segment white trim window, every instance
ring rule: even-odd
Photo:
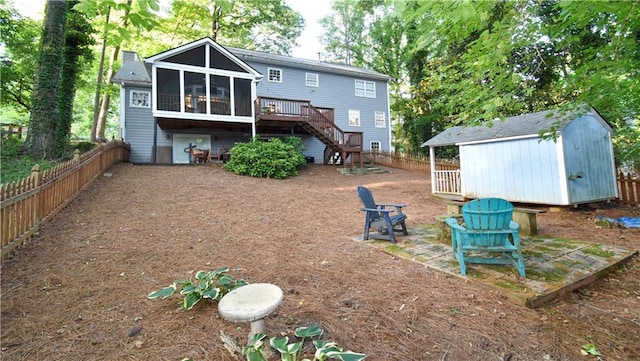
[[[267,72],[268,74],[268,81],[282,83],[282,69],[274,68],[268,68]]]
[[[145,108],[150,108],[150,104],[151,92],[147,91],[131,90],[130,93],[130,107]]]
[[[375,82],[371,81],[360,80],[356,79],[355,82],[355,96],[362,97],[376,98]]]
[[[371,153],[375,153],[376,154],[380,152],[381,148],[381,142],[379,141],[371,141],[370,144],[370,149]]]
[[[375,114],[375,127],[382,128],[384,128],[386,125],[386,119],[385,112],[380,111],[376,111]]]
[[[305,82],[306,86],[315,87],[319,87],[319,75],[316,73],[305,73]]]
[[[354,109],[349,109],[348,114],[349,118],[349,126],[360,126],[360,110]]]

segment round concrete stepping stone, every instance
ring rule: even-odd
[[[218,304],[218,310],[221,316],[229,321],[238,322],[250,322],[251,328],[248,338],[250,342],[254,334],[259,333],[265,333],[264,317],[276,310],[283,300],[283,292],[278,286],[266,283],[256,283],[242,286],[231,291],[221,298]]]

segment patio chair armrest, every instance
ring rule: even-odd
[[[364,208],[364,207],[359,210],[363,211],[380,212],[386,213],[390,213],[394,211],[395,210],[390,209],[376,208]]]
[[[445,221],[450,227],[459,231],[466,231],[466,228],[465,228],[458,224],[458,223],[457,219],[449,217],[450,218],[446,218]]]
[[[402,208],[406,206],[406,204],[388,203],[378,203],[377,206],[387,206],[399,208]]]
[[[520,227],[518,223],[514,221],[510,221],[509,228],[514,231],[518,231]]]
[[[402,208],[406,206],[405,204],[387,203],[380,203],[375,205],[384,209],[386,208],[384,207],[395,207],[395,211],[399,213],[397,214],[403,214],[402,209]]]

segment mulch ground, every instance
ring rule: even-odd
[[[433,224],[435,217],[446,213],[445,203],[431,195],[428,175],[393,169],[384,174],[342,175],[333,166],[305,166],[297,177],[281,180],[240,177],[224,171],[220,165],[190,166],[142,166],[123,163],[110,168],[111,176],[98,179],[11,258],[2,262],[1,342],[2,360],[180,360],[188,356],[196,361],[243,359],[228,352],[220,338],[221,331],[243,343],[250,325],[220,319],[215,303],[201,303],[188,312],[177,307],[178,296],[163,300],[146,300],[146,295],[196,271],[228,266],[232,275],[252,283],[265,282],[277,284],[285,293],[283,304],[266,320],[269,336],[285,334],[300,326],[319,324],[325,331],[322,339],[336,341],[342,348],[367,354],[366,360],[640,360],[640,261],[638,257],[606,277],[540,309],[528,309],[477,283],[445,274],[393,256],[351,239],[363,230],[363,216],[354,187],[361,184],[371,188],[378,202],[405,202],[409,225]],[[540,234],[640,250],[640,229],[597,228],[595,217],[640,216],[638,208],[611,203],[550,211],[537,216]],[[592,344],[603,356],[584,356],[580,349]]]

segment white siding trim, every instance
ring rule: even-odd
[[[556,140],[556,154],[558,165],[558,176],[560,184],[560,192],[561,204],[569,204],[569,194],[568,175],[567,175],[565,158],[564,149],[564,142],[561,134]]]
[[[121,139],[126,139],[126,126],[125,128],[126,121],[125,117],[126,111],[126,89],[123,83],[120,88],[120,97],[119,118],[120,116],[119,123],[119,130],[120,134],[119,135]]]
[[[536,134],[532,134],[530,135],[525,135],[510,137],[498,138],[483,140],[456,143],[455,145],[461,146],[466,145],[489,143],[501,141],[509,141],[516,140],[534,138],[536,138],[540,135]]]

